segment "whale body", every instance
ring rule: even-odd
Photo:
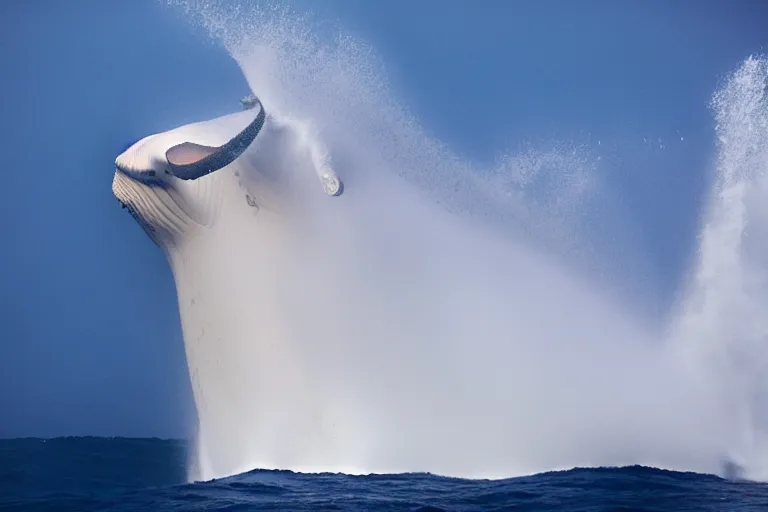
[[[275,289],[279,291],[294,228],[301,223],[302,206],[308,195],[338,196],[344,190],[317,138],[304,137],[294,122],[267,115],[261,103],[253,100],[246,110],[205,121],[190,124],[140,139],[116,158],[112,189],[114,195],[167,257],[176,285],[186,355],[198,417],[196,453],[190,479],[208,479],[260,467],[277,467],[296,462],[280,457],[281,444],[275,438],[285,439],[285,432],[295,427],[297,443],[309,442],[316,427],[309,421],[316,412],[309,404],[297,360],[276,305]],[[250,367],[237,378],[218,364],[219,358],[230,358]],[[244,252],[245,244],[233,241],[244,232],[255,242]],[[293,159],[275,158],[275,152],[288,145]],[[251,268],[251,272],[236,274],[229,269]],[[248,300],[231,300],[244,292]],[[280,432],[273,431],[274,424],[283,425]],[[241,375],[249,375],[245,384]]]

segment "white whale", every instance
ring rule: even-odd
[[[295,428],[297,443],[311,442],[316,426],[307,421],[317,412],[304,397],[307,386],[302,384],[302,373],[287,335],[283,332],[286,322],[277,311],[275,290],[279,290],[291,232],[284,224],[300,219],[302,199],[321,192],[317,179],[328,196],[340,196],[344,188],[316,137],[306,136],[306,125],[269,116],[260,102],[252,97],[244,111],[180,127],[143,138],[117,157],[112,189],[115,196],[166,255],[175,279],[186,354],[199,419],[197,465],[190,479],[208,479],[260,467],[279,467],[298,462],[281,457],[287,432]],[[249,368],[236,377],[218,364],[219,357],[242,361]],[[275,158],[275,150],[295,155],[294,160]],[[252,245],[232,242],[248,232]],[[245,275],[231,273],[246,268],[253,269]],[[247,292],[247,300],[236,299]],[[281,424],[280,433],[272,426]]]

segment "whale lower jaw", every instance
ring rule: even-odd
[[[117,170],[114,175],[112,189],[114,195],[130,213],[155,244],[166,251],[175,246],[183,239],[194,235],[200,228],[210,226],[216,218],[216,210],[210,206],[217,204],[213,197],[217,194],[217,188],[212,180],[197,180],[193,183],[171,183],[160,181],[153,183],[142,183]]]

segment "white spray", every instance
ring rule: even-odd
[[[588,151],[563,147],[506,158],[496,170],[476,169],[427,136],[389,95],[369,48],[355,39],[339,37],[332,45],[319,41],[306,21],[277,8],[227,9],[187,2],[181,5],[222,40],[271,114],[285,124],[284,137],[257,145],[262,163],[298,175],[327,158],[345,183],[346,194],[334,202],[321,194],[301,195],[299,222],[269,236],[252,236],[261,211],[232,213],[184,251],[184,264],[173,263],[200,426],[193,480],[219,477],[259,467],[315,471],[376,472],[426,471],[463,477],[500,477],[575,466],[643,464],[676,469],[714,472],[757,431],[756,393],[763,388],[757,365],[742,379],[731,371],[741,356],[759,366],[760,318],[759,260],[747,269],[743,256],[760,254],[761,236],[749,247],[742,242],[744,220],[752,214],[760,227],[760,174],[765,172],[765,96],[759,96],[759,82],[765,79],[765,61],[751,59],[716,98],[721,140],[719,191],[740,190],[735,198],[718,197],[702,243],[702,268],[671,336],[677,343],[659,344],[659,326],[650,325],[559,258],[583,232],[587,198],[598,189]],[[532,182],[547,180],[547,170],[558,178],[546,196],[527,194]],[[757,85],[753,96],[736,90],[751,79]],[[715,356],[711,365],[700,354],[709,347]],[[696,364],[684,372],[679,355]],[[738,138],[748,124],[752,131],[745,141]],[[729,316],[735,308],[748,326]],[[730,353],[719,367],[722,350]]]
[[[751,55],[713,97],[712,106],[716,120],[717,148],[716,175],[701,234],[697,260],[678,312],[670,327],[671,347],[680,357],[681,369],[692,372],[707,391],[731,433],[727,442],[730,456],[745,468],[748,476],[758,479],[768,479],[768,313],[768,59]]]

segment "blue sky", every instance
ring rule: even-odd
[[[122,2],[37,0],[4,2],[0,8],[0,149],[6,165],[1,193],[2,243],[0,259],[0,436],[116,435],[172,437],[184,435],[192,412],[172,278],[162,255],[110,195],[114,158],[127,143],[147,134],[232,111],[248,89],[236,63],[198,29],[153,0]],[[713,122],[707,103],[722,78],[752,52],[768,51],[768,4],[761,1],[492,1],[402,0],[386,2],[296,0],[298,8],[310,6],[320,18],[334,19],[372,44],[383,58],[396,93],[431,133],[474,160],[491,161],[496,151],[515,148],[522,141],[600,139],[613,162],[610,177],[634,222],[655,272],[662,306],[676,284],[693,247],[701,201],[713,152]],[[664,140],[665,150],[642,141]]]

